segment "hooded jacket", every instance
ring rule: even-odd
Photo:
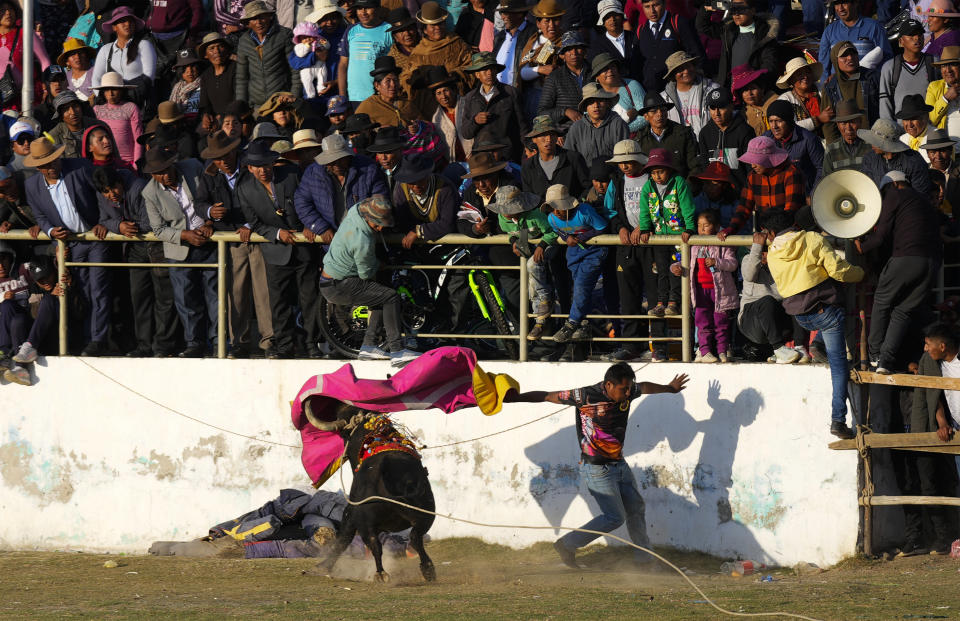
[[[121,159],[117,143],[109,128],[102,125],[93,125],[84,130],[82,144],[82,157],[91,161],[94,166],[110,166],[119,169],[134,170],[132,164]],[[89,134],[96,128],[106,129],[113,148],[113,154],[109,160],[95,160],[88,147],[89,141],[88,142]]]
[[[862,127],[870,127],[880,114],[880,102],[879,71],[861,67],[855,75],[857,79],[849,79],[838,70],[827,79],[824,86],[828,100],[835,106],[848,99],[855,99],[860,110],[866,111],[867,121]],[[832,46],[830,54],[831,60],[834,67],[838,67],[837,60],[837,55],[843,41]],[[853,93],[853,98],[849,95]]]
[[[729,165],[740,186],[745,180],[746,172],[741,170],[740,163],[738,158],[746,152],[749,141],[756,136],[753,129],[740,114],[735,113],[727,130],[721,130],[712,119],[701,130],[698,141],[700,157],[699,170],[704,170],[711,161],[720,161]]]
[[[807,314],[827,305],[835,304],[839,298],[834,281],[845,282],[858,282],[863,279],[864,269],[853,265],[838,256],[832,247],[819,233],[806,231],[788,230],[777,235],[770,246],[768,254],[768,266],[783,300],[784,309],[791,315]]]
[[[740,309],[738,316],[738,322],[742,319],[744,307],[765,297],[771,297],[780,302],[782,298],[768,267],[762,260],[762,254],[765,245],[754,243],[751,247],[749,253],[742,258],[741,269],[743,280]]]
[[[774,16],[764,13],[757,13],[754,18],[755,31],[753,44],[749,52],[748,63],[752,69],[766,69],[771,76],[779,73],[778,45],[777,40],[780,30],[780,23]],[[716,81],[726,87],[730,87],[732,68],[732,53],[735,40],[740,34],[739,27],[730,19],[718,23],[710,19],[711,13],[701,7],[696,16],[695,22],[697,32],[721,41],[721,45]]]
[[[672,81],[666,84],[665,88],[661,95],[666,101],[675,104],[668,112],[668,118],[682,125],[689,126],[697,138],[702,128],[711,122],[709,108],[706,104],[706,98],[709,93],[719,88],[718,84],[704,77],[700,77],[696,83],[692,85],[689,93],[691,102],[695,102],[693,105],[700,108],[699,120],[691,120],[690,125],[682,112],[681,99],[679,95],[676,82]]]

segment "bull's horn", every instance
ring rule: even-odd
[[[318,430],[338,432],[346,425],[346,421],[340,419],[336,419],[329,421],[320,420],[314,413],[312,410],[312,400],[308,398],[304,404],[304,413],[308,421]]]

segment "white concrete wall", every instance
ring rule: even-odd
[[[299,435],[290,424],[288,403],[308,375],[335,370],[340,362],[81,359],[41,360],[35,387],[7,385],[0,388],[0,512],[0,548],[143,552],[152,540],[192,538],[204,534],[208,526],[240,514],[274,497],[282,487],[311,489],[299,461],[299,449],[245,439],[178,416],[157,403],[224,429],[298,447]],[[683,395],[656,395],[635,402],[624,451],[646,499],[648,527],[652,542],[787,565],[800,561],[828,564],[854,552],[857,529],[855,454],[827,450],[830,386],[828,369],[758,365],[662,365],[637,365],[639,379],[667,383],[677,372],[691,373],[691,383]],[[484,522],[577,527],[592,517],[597,507],[579,481],[573,410],[566,408],[547,419],[482,441],[423,451],[440,512]],[[502,430],[558,410],[559,406],[517,404],[490,418],[473,409],[447,415],[438,411],[404,413],[397,416],[426,445],[440,445]],[[489,363],[489,370],[511,372],[525,389],[562,389],[601,380],[606,364]],[[483,529],[437,518],[431,537],[470,536],[518,547],[555,538],[558,530]],[[390,368],[382,363],[362,363],[358,375],[383,378]],[[340,478],[336,475],[324,488],[339,490]],[[86,362],[125,386],[128,390],[93,371]]]

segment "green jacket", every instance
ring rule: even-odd
[[[558,237],[557,232],[550,225],[546,214],[537,209],[533,209],[519,214],[516,222],[502,215],[498,215],[498,220],[502,231],[510,236],[512,242],[516,240],[521,229],[527,229],[530,239],[540,238],[539,245],[545,248],[555,243]]]
[[[665,235],[678,235],[686,231],[692,234],[696,233],[695,210],[688,184],[680,175],[674,175],[669,182],[666,190],[662,196],[658,193],[655,182],[651,179],[646,182],[641,191],[638,216],[638,228],[642,231]]]

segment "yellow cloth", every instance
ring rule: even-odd
[[[519,383],[508,374],[487,373],[478,365],[474,366],[473,379],[473,392],[478,406],[485,415],[492,415],[497,413],[501,410],[506,393],[511,389],[519,392]]]
[[[945,80],[942,79],[931,82],[928,86],[925,102],[934,108],[929,114],[930,122],[940,129],[944,129],[946,125],[947,110],[949,103],[943,96],[947,89]]]
[[[781,234],[775,238],[768,253],[768,266],[781,296],[785,298],[795,295],[812,288],[830,278],[843,282],[859,282],[864,276],[864,269],[853,265],[840,258],[819,233],[799,231]]]

